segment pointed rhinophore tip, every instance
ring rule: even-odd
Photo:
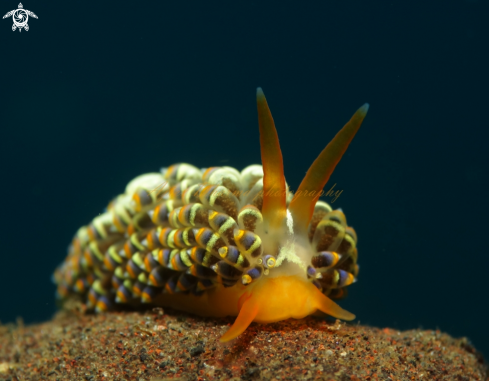
[[[286,189],[283,166],[283,160],[275,124],[262,89],[258,86],[257,91],[257,102],[258,120],[260,132],[260,147],[263,170],[263,202],[262,211],[263,221],[273,229],[282,229],[282,224],[286,218]]]
[[[310,167],[292,200],[289,205],[289,209],[294,219],[294,226],[305,231],[312,217],[315,205],[319,197],[321,191],[327,182],[361,125],[366,115],[370,105],[366,103],[358,109],[352,117],[337,134],[320,154]]]
[[[261,87],[258,87],[257,90],[257,99],[264,98],[264,96],[265,98],[264,93]]]
[[[362,114],[364,116],[366,115],[368,111],[370,106],[369,107],[369,103],[365,103],[362,107],[359,108],[357,112]]]

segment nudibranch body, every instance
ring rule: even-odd
[[[282,156],[275,126],[263,93],[259,87],[257,95],[262,165],[251,165],[240,172],[230,167],[214,167],[202,170],[188,164],[175,164],[156,173],[144,174],[132,180],[124,192],[111,202],[104,213],[93,219],[90,224],[79,229],[69,247],[67,257],[54,274],[60,299],[79,296],[89,308],[99,312],[114,309],[120,304],[138,305],[142,303],[171,307],[205,316],[237,316],[233,326],[220,338],[224,343],[240,335],[252,321],[267,323],[292,318],[302,318],[319,311],[348,321],[356,317],[332,301],[346,295],[345,287],[351,284],[358,274],[356,236],[341,210],[334,210],[319,198],[326,183],[360,126],[368,110],[368,103],[360,108],[315,160],[295,194],[289,191],[284,176]]]

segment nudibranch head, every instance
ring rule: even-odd
[[[341,210],[332,211],[329,205],[318,200],[323,188],[360,126],[368,110],[368,103],[359,109],[352,118],[320,154],[307,173],[298,190],[290,201],[284,174],[282,156],[277,133],[268,105],[262,90],[258,87],[257,98],[263,171],[263,200],[259,222],[255,231],[260,240],[262,252],[250,261],[250,268],[243,276],[243,284],[250,284],[263,274],[269,276],[251,291],[244,294],[240,312],[234,325],[220,340],[227,341],[237,337],[252,321],[272,322],[291,318],[302,318],[319,310],[332,316],[346,320],[353,320],[356,316],[344,310],[325,295],[338,298],[344,295],[344,288],[354,281],[358,273],[356,241],[356,234],[353,228],[347,226],[345,216]],[[270,263],[274,271],[269,271]]]
[[[360,108],[315,160],[295,193],[289,191],[284,175],[282,155],[273,119],[263,92],[259,87],[257,97],[262,165],[251,165],[240,172],[230,167],[213,167],[201,170],[188,164],[176,164],[158,173],[142,174],[127,185],[125,193],[114,199],[103,213],[86,226],[79,229],[69,248],[67,257],[54,274],[61,300],[74,296],[80,296],[88,308],[99,312],[112,309],[119,304],[149,303],[168,306],[208,316],[238,315],[235,322],[220,340],[229,341],[243,332],[252,321],[272,322],[290,318],[302,318],[318,311],[346,320],[354,320],[354,315],[342,309],[331,299],[340,299],[346,295],[345,287],[353,283],[358,275],[356,233],[347,223],[345,215],[319,199],[323,188],[360,126],[368,110],[367,104]]]
[[[292,318],[300,319],[312,314],[318,310],[344,320],[353,320],[356,316],[344,310],[326,296],[313,284],[299,274],[293,275],[282,274],[278,276],[265,278],[248,291],[243,293],[239,301],[239,315],[232,327],[221,337],[220,342],[226,342],[239,336],[248,326],[253,321],[264,323],[269,323]]]

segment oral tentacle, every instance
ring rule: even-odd
[[[317,309],[333,317],[341,319],[346,321],[350,321],[355,319],[355,315],[343,309],[329,298],[323,294],[318,290],[315,295],[315,300]]]
[[[252,294],[246,293],[240,297],[239,304],[243,304],[242,305],[237,318],[234,323],[228,331],[220,338],[220,342],[227,342],[235,338],[245,331],[257,315],[259,309],[259,305],[256,300],[252,299]]]

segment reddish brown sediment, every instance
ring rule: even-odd
[[[168,314],[160,309],[143,313],[125,312],[91,315],[60,313],[51,321],[31,326],[13,325],[0,326],[0,380],[133,380],[142,381],[175,379],[182,380],[416,380],[489,380],[487,369],[482,358],[465,338],[456,339],[438,331],[413,330],[404,332],[386,328],[380,329],[339,322],[332,323],[313,318],[285,321],[266,325],[252,324],[245,333],[229,344],[219,344],[219,338],[230,326],[232,319],[207,319],[174,312]]]

